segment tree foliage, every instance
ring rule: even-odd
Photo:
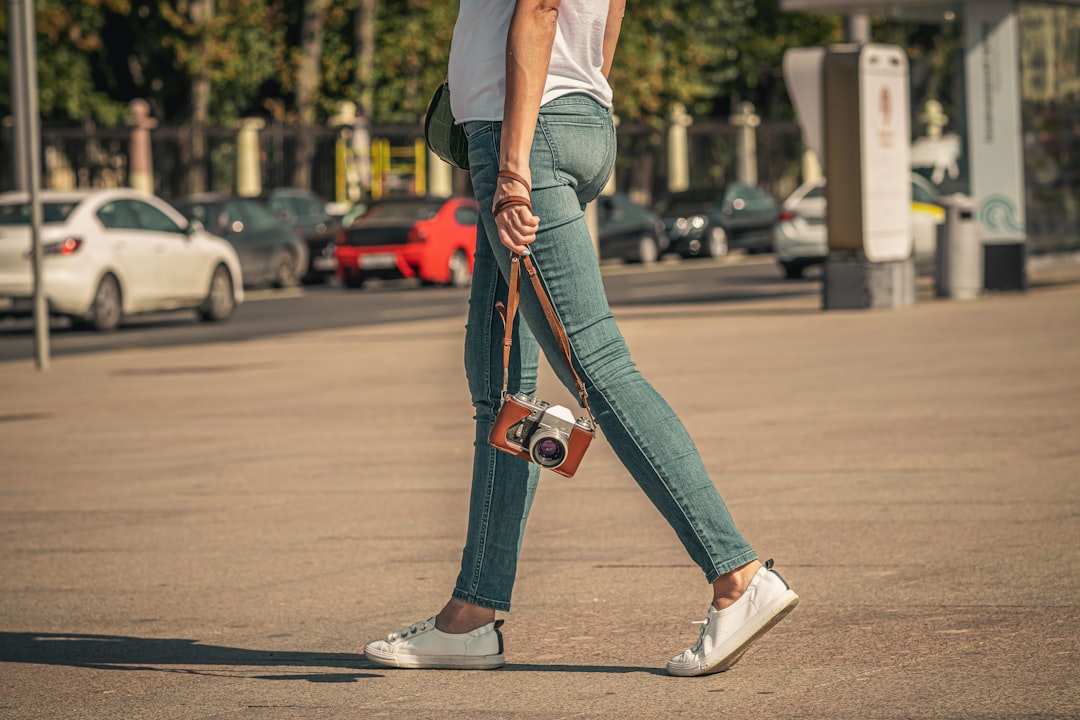
[[[242,115],[261,114],[292,122],[298,118],[298,80],[303,61],[302,29],[305,3],[298,0],[210,0],[213,16],[197,21],[190,12],[192,5],[209,0],[36,0],[41,114],[53,121],[119,123],[131,98],[147,98],[160,121],[177,124],[190,116],[192,79],[208,77],[211,87],[210,122],[225,123]],[[791,117],[781,67],[787,48],[834,43],[843,40],[843,18],[780,12],[777,0],[658,0],[628,5],[612,73],[617,113],[624,122],[663,126],[675,105],[683,105],[691,115],[726,117],[735,101],[752,100],[766,118]],[[440,0],[322,0],[324,28],[318,65],[319,80],[314,102],[317,121],[325,122],[344,100],[357,102],[363,89],[371,90],[372,121],[380,123],[416,123],[422,118],[431,91],[445,74],[457,3]],[[944,62],[956,43],[935,28],[877,25],[874,34],[913,47],[913,72],[930,72],[929,88],[942,95],[950,82]],[[375,3],[374,61],[367,86],[360,87],[367,72],[359,63],[358,11]],[[10,108],[6,13],[0,13],[0,115]]]
[[[435,87],[445,79],[454,22],[457,12],[457,3],[449,3],[444,0],[380,0],[376,22],[376,50],[374,108],[376,118],[382,122],[416,122],[422,118]]]
[[[126,111],[126,103],[118,101],[111,93],[109,73],[100,71],[109,51],[103,33],[107,13],[121,14],[131,11],[128,0],[85,0],[81,2],[66,0],[35,0],[37,30],[36,39],[38,60],[39,108],[44,117],[64,117],[76,120],[90,119],[110,124],[118,121]],[[11,107],[8,37],[10,15],[6,6],[0,16],[0,109]]]
[[[790,49],[834,44],[845,41],[845,23],[841,16],[780,12],[778,0],[758,0],[749,31],[740,44],[736,67],[738,81],[732,85],[732,104],[742,101],[751,101],[762,116],[773,119],[789,119],[794,115],[783,77],[783,55]]]
[[[138,62],[141,56],[150,60],[152,65],[164,69],[166,65],[188,83],[192,77],[207,77],[213,90],[209,118],[217,121],[232,119],[246,112],[258,98],[264,83],[276,74],[275,58],[284,43],[281,0],[210,0],[214,11],[209,17],[195,18],[190,11],[191,0],[161,0],[153,3],[141,0],[140,15],[147,20],[156,10],[160,18],[156,25],[166,31],[157,39],[167,56],[153,62],[154,48],[143,46],[133,48],[133,61]]]
[[[616,92],[616,111],[624,121],[663,123],[676,105],[683,105],[693,116],[710,114],[716,98],[727,92],[737,77],[736,66],[739,45],[749,33],[749,19],[754,13],[754,0],[667,0],[663,2],[628,4],[612,74],[612,82]]]

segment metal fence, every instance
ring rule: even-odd
[[[128,185],[129,129],[86,126],[78,127],[44,127],[41,132],[43,184],[51,188],[112,187]],[[200,186],[212,191],[231,192],[237,187],[238,129],[208,126],[205,131],[207,155],[196,171],[188,150],[190,129],[184,126],[161,126],[151,132],[154,191],[163,198],[176,199],[186,194],[191,171],[201,176]],[[615,171],[616,185],[647,205],[667,190],[668,151],[666,131],[644,126],[625,126],[618,130],[619,155]],[[760,184],[779,198],[787,194],[798,182],[802,142],[796,124],[764,124],[758,130],[758,163]],[[735,126],[703,121],[689,127],[691,185],[713,184],[734,177]],[[289,186],[292,182],[298,137],[305,130],[296,125],[272,123],[258,131],[262,187],[268,188]],[[315,134],[315,152],[312,170],[312,190],[329,200],[338,199],[341,194],[342,157],[339,131],[326,126],[306,130]],[[423,135],[420,126],[373,126],[370,136],[383,147],[399,148],[405,155]],[[0,135],[0,190],[14,187],[12,127],[6,125]],[[387,165],[384,185],[401,191],[415,186],[407,175],[415,164],[401,163],[397,166]],[[469,193],[468,173],[454,173],[454,192]]]
[[[113,187],[129,185],[129,128],[104,128],[86,125],[79,127],[44,127],[41,131],[43,182],[49,188]],[[211,191],[230,192],[237,188],[238,128],[210,127],[205,130],[207,157],[193,171],[188,127],[162,126],[151,131],[154,191],[170,201],[186,195],[192,173],[198,173],[199,185]],[[343,180],[349,158],[338,130],[326,126],[304,129],[296,125],[272,123],[258,131],[262,188],[291,186],[300,133],[314,133],[315,147],[311,176],[312,190],[328,200],[344,201]],[[618,134],[619,151],[614,173],[616,187],[647,206],[668,191],[668,129],[642,125],[619,125]],[[804,147],[798,126],[793,123],[763,123],[756,132],[758,183],[778,199],[783,199],[801,182]],[[1049,190],[1028,181],[1028,228],[1031,252],[1079,249],[1080,238],[1073,194]],[[695,122],[687,128],[690,186],[714,185],[735,177],[737,126],[708,120]],[[376,164],[384,174],[378,186],[389,192],[409,192],[425,185],[412,176],[424,163],[407,161],[423,134],[418,124],[371,127],[372,149],[382,148],[386,162]],[[10,121],[0,124],[0,192],[15,187],[13,128]],[[469,173],[453,171],[453,189],[456,194],[470,194]],[[1068,136],[1066,146],[1075,147],[1076,135]]]

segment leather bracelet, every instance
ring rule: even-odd
[[[500,170],[497,175],[498,178],[506,178],[517,182],[524,186],[527,194],[531,195],[531,186],[521,175],[509,170]]]
[[[508,196],[499,201],[495,206],[493,210],[493,216],[497,217],[502,212],[512,207],[521,206],[527,207],[531,212],[532,208],[529,198],[521,196]]]

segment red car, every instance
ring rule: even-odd
[[[474,260],[478,206],[472,198],[411,197],[376,202],[351,226],[338,233],[335,254],[338,278],[349,288],[360,288],[368,278],[418,278],[422,283],[464,287],[471,281]]]

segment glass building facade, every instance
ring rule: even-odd
[[[1032,253],[1067,250],[1080,250],[1080,7],[1050,2],[1022,2],[1018,5],[1021,63],[1021,89],[1028,239]]]
[[[984,236],[991,244],[1010,241],[1008,235],[1014,231],[1023,250],[1011,263],[1022,263],[1023,255],[1080,250],[1080,0],[779,0],[782,10],[856,15],[862,14],[891,21],[937,24],[958,23],[965,31],[965,47],[955,59],[957,115],[951,130],[959,140],[957,166],[941,189],[971,194],[980,202]],[[913,86],[912,108],[921,108],[924,101]],[[1017,125],[1018,135],[1005,138]],[[993,227],[1004,216],[1009,221]],[[1010,230],[1002,234],[1002,224]]]

